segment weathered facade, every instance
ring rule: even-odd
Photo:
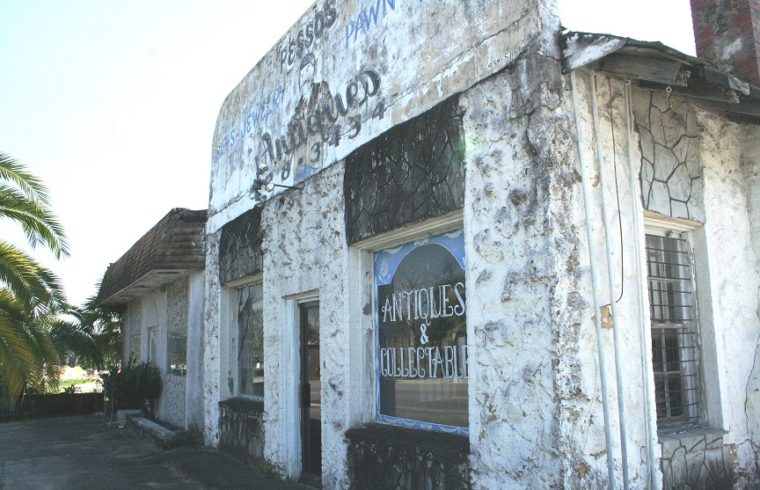
[[[284,478],[318,478],[325,488],[603,488],[609,485],[642,488],[750,487],[760,485],[760,420],[758,228],[760,91],[717,66],[658,45],[609,36],[561,32],[554,2],[537,0],[433,2],[319,0],[228,96],[220,112],[214,142],[206,252],[203,405],[205,441],[267,459]]]
[[[200,432],[203,426],[202,409],[202,325],[204,298],[204,246],[206,211],[193,211],[185,209],[173,209],[142,237],[117,261],[109,266],[104,276],[98,295],[98,301],[101,305],[123,311],[123,363],[151,362],[161,370],[163,387],[156,411],[157,418],[181,429]]]

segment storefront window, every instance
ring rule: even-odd
[[[463,233],[459,231],[433,237],[375,253],[375,316],[379,378],[378,401],[378,418],[383,421],[416,427],[446,430],[463,430],[468,424],[468,385],[465,281],[464,270]]]
[[[263,285],[259,283],[239,289],[240,293],[238,316],[238,339],[239,393],[264,398],[264,366],[263,337]]]

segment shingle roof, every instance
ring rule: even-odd
[[[204,268],[205,260],[204,240],[207,211],[174,208],[144,235],[121,257],[107,268],[98,293],[97,302],[102,305],[112,306],[126,303],[149,290],[172,281],[192,270],[200,270]]]

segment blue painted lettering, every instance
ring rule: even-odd
[[[367,7],[362,7],[359,12],[353,20],[348,20],[345,29],[345,47],[348,48],[351,43],[356,42],[360,31],[364,37],[368,34],[372,27],[376,26],[388,15],[388,8],[393,11],[395,7],[396,0],[372,0],[373,2]]]

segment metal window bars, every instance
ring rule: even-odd
[[[694,287],[693,262],[688,242],[678,238],[646,235],[650,314],[652,333],[652,357],[655,385],[655,396],[658,426],[661,431],[671,431],[699,424],[702,420],[702,377],[700,361],[700,338]]]

